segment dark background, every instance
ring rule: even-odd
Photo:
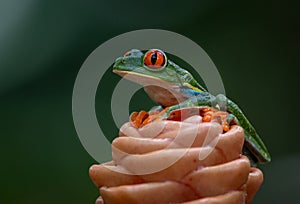
[[[260,134],[268,147],[273,159],[271,163],[261,167],[265,174],[265,181],[253,203],[295,203],[298,199],[300,176],[300,156],[298,127],[299,123],[299,47],[299,7],[288,1],[219,1],[213,0],[191,1],[146,1],[106,1],[86,0],[70,1],[30,0],[26,1],[8,0],[0,0],[0,87],[1,141],[0,152],[1,158],[0,179],[0,203],[93,203],[99,192],[88,177],[88,167],[95,162],[82,147],[74,128],[72,117],[72,90],[77,73],[87,56],[102,43],[117,35],[137,29],[156,28],[173,31],[188,37],[200,45],[210,56],[218,68],[224,82],[227,95],[241,106]],[[101,101],[97,95],[97,107],[103,105]],[[112,76],[114,81],[119,78]]]

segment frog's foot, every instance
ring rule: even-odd
[[[156,110],[154,111],[150,111],[149,113],[143,110],[139,112],[133,112],[130,116],[130,122],[133,127],[138,128],[142,127],[151,122],[157,120],[159,120],[161,115],[163,115],[166,111],[166,109],[165,109],[161,111]]]
[[[149,114],[145,111],[141,110],[143,111],[137,112],[133,112],[130,116],[130,122],[132,126],[137,128],[141,127],[143,123],[149,116]]]
[[[223,131],[224,133],[228,131],[229,131],[231,125],[227,122],[228,114],[227,112],[222,111],[218,111],[212,108],[207,108],[205,109],[204,109],[201,116],[202,116],[202,121],[205,122],[210,122],[212,121],[217,122],[222,125]]]

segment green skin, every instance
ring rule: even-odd
[[[271,158],[266,147],[254,128],[237,105],[232,101],[221,94],[214,96],[207,92],[194,78],[188,71],[180,67],[170,60],[168,60],[165,54],[161,50],[153,49],[162,53],[165,57],[165,62],[161,67],[154,69],[144,64],[145,53],[135,49],[133,49],[124,56],[117,58],[113,67],[113,71],[123,77],[143,85],[150,98],[162,106],[167,106],[168,108],[165,115],[161,118],[166,119],[172,111],[188,107],[209,106],[221,110],[229,112],[228,123],[233,121],[244,129],[245,140],[243,152],[248,157],[254,167],[257,163],[263,164],[271,161]],[[170,97],[176,94],[176,99]],[[167,94],[166,90],[169,90]]]

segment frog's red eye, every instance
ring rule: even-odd
[[[163,67],[165,65],[166,59],[165,55],[162,51],[158,50],[151,50],[147,52],[144,57],[144,64],[148,67],[153,69],[157,69]]]
[[[131,52],[132,51],[128,51],[123,55],[125,56],[129,56]]]

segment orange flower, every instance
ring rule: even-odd
[[[127,203],[159,204],[176,203],[194,204],[211,203],[250,203],[263,181],[263,174],[259,169],[250,167],[250,163],[247,157],[241,155],[244,141],[243,129],[236,125],[229,126],[226,121],[227,113],[207,108],[200,110],[196,115],[194,111],[180,112],[182,120],[178,121],[170,120],[161,120],[156,116],[162,113],[150,114],[145,112],[135,113],[131,115],[129,123],[124,124],[120,130],[120,136],[113,141],[112,146],[113,161],[97,165],[93,165],[90,169],[90,177],[99,189],[101,196],[97,199],[96,203],[112,204]],[[210,120],[203,119],[210,114]],[[178,116],[178,111],[173,117]]]

